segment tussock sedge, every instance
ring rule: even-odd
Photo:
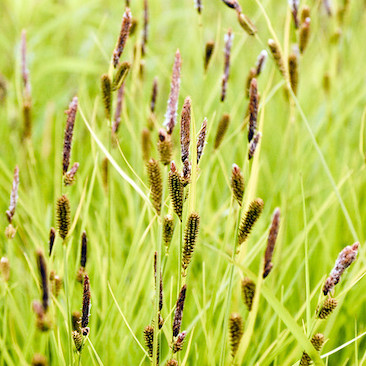
[[[0,42],[3,56],[0,62],[0,209],[2,213],[0,247],[0,365],[52,365],[59,366],[104,365],[225,366],[365,365],[365,242],[366,126],[365,55],[365,1],[186,0],[164,2],[160,0],[71,2],[1,0]]]

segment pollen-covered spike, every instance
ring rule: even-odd
[[[230,340],[231,354],[233,358],[234,358],[237,352],[241,339],[243,335],[243,320],[240,314],[236,313],[232,313],[230,316],[229,323],[229,330]]]
[[[181,179],[174,162],[172,162],[171,165],[171,169],[169,173],[168,182],[169,190],[173,208],[174,212],[176,213],[180,220],[181,222],[182,220],[183,200],[184,188]]]
[[[147,165],[147,170],[149,181],[150,188],[151,192],[151,199],[154,207],[158,215],[160,215],[161,210],[162,198],[162,192],[163,188],[161,175],[160,168],[158,161],[154,159],[150,159]]]
[[[70,204],[69,200],[66,195],[63,195],[59,198],[58,198],[56,206],[57,206],[56,218],[57,218],[58,231],[60,236],[64,241],[67,236],[70,228]]]
[[[168,250],[173,236],[174,230],[174,221],[172,216],[171,215],[167,215],[164,217],[163,224],[163,240],[167,250]]]
[[[264,203],[262,199],[259,198],[253,201],[252,201],[245,215],[241,221],[238,232],[238,241],[239,245],[243,243],[246,240],[250,233],[255,223],[258,219],[260,215],[262,212],[264,205]]]
[[[184,239],[183,256],[182,261],[182,265],[184,274],[191,260],[197,239],[199,227],[200,218],[198,214],[194,212],[189,215],[187,222]]]
[[[248,311],[251,311],[252,307],[253,300],[255,293],[256,286],[254,282],[250,279],[245,277],[242,281],[241,285],[242,289],[242,294],[244,303],[248,309]]]
[[[334,298],[327,298],[322,304],[322,305],[318,307],[317,312],[317,316],[319,319],[323,319],[323,320],[329,317],[332,312],[334,311],[338,304],[338,301]]]
[[[110,121],[111,115],[112,93],[112,87],[110,78],[109,78],[108,74],[103,74],[101,77],[101,83],[102,99],[104,107],[105,115],[106,119]]]

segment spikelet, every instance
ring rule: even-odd
[[[173,345],[172,349],[173,353],[176,353],[182,350],[183,349],[184,341],[187,333],[186,331],[182,331],[184,332],[178,334],[177,338]]]
[[[252,159],[254,155],[261,138],[262,135],[259,131],[254,137],[250,143],[248,151],[248,160],[250,160]]]
[[[84,268],[86,267],[87,257],[87,236],[85,231],[84,230],[82,234],[81,247],[81,251],[80,266]]]
[[[299,26],[298,14],[299,0],[289,0],[289,4],[290,6],[293,19],[295,28],[297,29]]]
[[[113,92],[119,89],[123,83],[130,69],[131,65],[129,62],[125,61],[120,64],[115,73],[113,78],[113,82],[111,87]]]
[[[242,294],[244,303],[248,309],[248,311],[251,311],[252,307],[253,300],[255,293],[256,286],[254,282],[250,279],[245,277],[242,281],[241,285],[242,289]]]
[[[250,86],[253,78],[257,76],[257,72],[255,68],[251,68],[249,71],[246,81],[246,95],[249,99],[249,96]]]
[[[103,74],[101,77],[101,87],[103,106],[104,104],[105,118],[110,121],[111,115],[112,93],[112,88],[111,81],[108,75],[109,74]]]
[[[43,355],[38,353],[33,355],[31,363],[32,366],[48,366],[48,362],[46,357]]]
[[[310,18],[310,10],[309,6],[306,6],[306,5],[302,7],[300,19],[302,24],[303,22],[304,24],[304,21],[308,18]]]
[[[214,51],[215,45],[215,44],[213,40],[211,40],[207,42],[205,48],[204,66],[205,73],[207,71],[208,67]]]
[[[228,80],[229,80],[230,66],[230,61],[231,49],[234,36],[233,37],[232,31],[230,28],[225,36],[224,61],[224,72],[222,78],[221,98],[221,102],[225,101],[226,96]]]
[[[144,0],[143,17],[143,26],[142,37],[141,48],[141,52],[142,58],[146,53],[146,47],[148,40],[148,25],[149,21],[148,6],[148,0]]]
[[[72,323],[72,327],[73,331],[81,332],[81,313],[78,311],[73,311],[72,314],[72,319],[71,317]]]
[[[266,50],[262,50],[258,56],[255,69],[255,75],[258,76],[260,75],[264,68],[266,63],[267,57],[268,59],[268,54]],[[249,85],[250,87],[250,84]]]
[[[151,113],[154,113],[155,111],[157,98],[158,92],[158,81],[157,77],[155,77],[153,83],[151,98],[150,103],[150,109]]]
[[[2,257],[0,260],[0,271],[1,275],[6,283],[7,281],[8,283],[10,276],[10,266],[9,259],[6,257]]]
[[[46,264],[45,259],[41,250],[37,250],[36,254],[37,256],[37,262],[41,280],[42,298],[42,304],[44,312],[48,312],[47,311],[49,304],[49,294],[48,281]]]
[[[165,116],[165,120],[164,124],[166,127],[168,135],[171,135],[176,124],[177,118],[178,101],[180,86],[180,81],[181,63],[182,65],[181,56],[179,50],[177,50],[173,67],[171,82],[171,86],[167,109]]]
[[[8,210],[6,211],[6,215],[9,222],[9,224],[11,224],[14,216],[18,197],[19,177],[19,170],[18,166],[16,166],[14,172],[12,187],[10,198],[10,202]]]
[[[340,253],[336,261],[335,265],[326,281],[324,285],[323,290],[324,295],[327,295],[334,287],[339,281],[341,277],[344,272],[356,259],[359,246],[359,242],[355,242],[352,246],[348,246],[343,249]]]
[[[176,305],[173,322],[173,326],[172,329],[173,333],[173,337],[177,337],[180,332],[181,325],[182,321],[184,306],[184,304],[186,296],[186,288],[187,288],[186,284],[184,284],[181,289],[177,300]]]
[[[186,270],[191,260],[197,239],[199,227],[200,218],[198,214],[194,212],[189,215],[187,222],[184,239],[183,256],[182,261],[183,275],[185,275]]]
[[[196,9],[199,14],[201,14],[203,6],[202,4],[202,0],[194,0],[195,6]]]
[[[275,62],[280,72],[283,76],[286,80],[287,79],[287,75],[285,65],[280,47],[273,39],[269,39],[268,41],[268,45],[269,47]]]
[[[146,163],[149,160],[151,151],[151,136],[150,131],[146,128],[145,127],[142,131],[141,135],[142,149],[142,153],[143,159]]]
[[[255,223],[259,217],[263,209],[264,203],[262,199],[259,198],[253,201],[252,201],[245,215],[240,224],[238,232],[238,241],[239,245],[243,243],[246,240],[250,233]]]
[[[254,77],[251,81],[249,93],[249,99],[250,97],[249,106],[249,122],[248,139],[249,143],[252,140],[256,131],[257,125],[258,108],[258,104],[259,100],[258,95],[257,81]]]
[[[169,360],[168,360],[166,364],[166,366],[179,366],[179,364],[177,360],[173,359]]]
[[[124,81],[118,90],[117,95],[117,99],[115,112],[114,119],[112,126],[112,137],[115,137],[118,131],[121,121],[121,116],[123,104],[125,83],[124,84]]]
[[[334,298],[327,298],[323,303],[321,306],[319,306],[316,312],[317,314],[317,318],[321,319],[325,320],[324,319],[328,318],[330,314],[334,311],[338,304],[338,301]]]
[[[233,194],[234,199],[235,199],[241,207],[242,203],[244,192],[244,178],[242,173],[238,165],[237,164],[233,164],[232,169],[231,182],[231,186]]]
[[[68,234],[70,227],[70,204],[69,200],[66,195],[62,195],[57,201],[56,206],[56,210],[57,208],[56,214],[58,230],[60,237],[65,241],[66,238]]]
[[[145,327],[144,331],[144,335],[145,343],[148,353],[151,359],[153,357],[153,353],[154,335],[154,327],[150,325],[149,325]]]
[[[173,208],[174,212],[176,213],[180,220],[181,222],[182,220],[183,202],[183,197],[184,189],[180,176],[178,172],[175,164],[173,160],[171,164],[171,169],[169,173],[168,182],[169,190]]]
[[[160,270],[160,275],[159,298],[159,313],[162,309],[163,305],[163,285],[162,274]],[[155,287],[157,286],[156,281],[157,283],[157,257],[158,253],[156,251],[154,254],[154,273],[155,283]]]
[[[207,120],[207,119],[205,117],[198,135],[197,142],[197,166],[203,154],[203,152],[206,141]]]
[[[257,31],[257,30],[255,26],[248,16],[242,13],[239,13],[238,11],[238,21],[240,25],[248,35],[253,36],[254,36]]]
[[[154,207],[159,216],[161,211],[162,197],[162,192],[163,188],[161,174],[159,165],[158,161],[154,159],[150,159],[147,165],[147,170],[149,182],[151,193],[151,200]]]
[[[296,53],[289,54],[288,61],[289,76],[291,88],[293,92],[296,96],[297,92],[298,82],[298,57]]]
[[[159,129],[158,149],[160,160],[160,161],[163,165],[167,165],[170,164],[172,157],[172,152],[173,148],[171,138],[169,134],[163,129]]]
[[[113,53],[113,65],[115,69],[118,64],[126,43],[127,39],[128,38],[131,25],[132,17],[131,12],[129,8],[126,8],[122,21],[121,29],[117,43],[115,49]]]
[[[81,327],[84,334],[84,330],[88,325],[89,321],[90,309],[90,302],[91,298],[90,285],[89,278],[87,274],[85,274],[84,279],[83,299],[82,310]]]
[[[218,125],[215,138],[214,145],[214,149],[218,149],[224,137],[229,125],[230,121],[230,115],[228,114],[224,114],[221,119]]]
[[[78,170],[79,166],[79,162],[75,162],[72,167],[64,176],[64,184],[65,186],[69,186],[73,185],[76,179],[76,174]]]
[[[181,159],[183,163],[189,158],[190,133],[191,113],[191,101],[190,97],[187,97],[184,102],[182,109],[181,116],[181,138],[180,136],[181,144]]]
[[[67,172],[69,165],[70,162],[71,148],[73,133],[74,126],[78,105],[78,98],[75,96],[72,100],[69,106],[69,109],[64,112],[67,114],[67,120],[66,124],[64,140],[63,155],[63,175]]]
[[[240,314],[236,313],[232,313],[230,316],[229,321],[229,328],[230,340],[231,354],[233,358],[234,358],[238,349],[241,339],[243,335],[243,320]]]
[[[102,161],[102,179],[104,190],[107,191],[108,189],[108,166],[109,164],[108,159],[106,156]]]
[[[267,244],[264,261],[263,278],[266,278],[269,274],[272,269],[273,265],[271,261],[272,259],[274,249],[278,234],[279,230],[280,218],[280,209],[276,208],[274,212],[271,225],[267,242]]]
[[[304,21],[301,25],[300,29],[299,40],[299,49],[301,54],[303,53],[308,43],[310,34],[310,25],[311,21],[309,17],[304,20]]]
[[[325,339],[324,340],[324,335],[320,333],[317,333],[312,337],[311,342],[316,351],[320,351],[324,343]],[[311,364],[313,362],[312,361],[309,355],[305,352],[304,351],[302,357],[300,361],[300,366],[307,366]]]
[[[164,217],[163,224],[163,241],[166,247],[167,252],[168,250],[173,236],[174,230],[174,221],[172,216],[171,215],[167,215]]]
[[[82,334],[77,331],[73,330],[75,331],[72,331],[72,335],[75,347],[77,352],[81,353],[83,346],[83,338]]]

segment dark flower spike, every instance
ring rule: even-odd
[[[233,40],[234,37],[231,29],[230,28],[225,36],[224,61],[224,72],[222,78],[221,100],[222,103],[225,100],[227,91],[227,86],[229,78],[230,68],[230,59],[231,51]]]
[[[111,115],[112,93],[112,88],[111,81],[108,75],[109,74],[103,74],[101,77],[101,83],[102,99],[104,107],[105,113],[105,118],[110,121]]]
[[[229,325],[230,344],[231,350],[231,354],[233,358],[234,358],[237,352],[241,339],[243,335],[243,320],[240,314],[236,313],[230,314]]]
[[[57,210],[56,214],[58,229],[59,234],[62,239],[65,240],[68,234],[70,227],[70,204],[69,200],[66,195],[64,195],[57,199]]]
[[[158,146],[158,150],[160,158],[160,160],[163,165],[167,165],[170,164],[172,158],[173,148],[172,144],[171,137],[164,129],[160,129],[159,132]]]
[[[237,164],[233,164],[232,169],[231,182],[231,186],[233,194],[233,196],[241,207],[242,203],[244,192],[244,178],[242,173],[238,165]]]
[[[256,286],[254,282],[248,278],[244,278],[242,281],[242,294],[244,303],[248,309],[248,311],[251,311],[254,297],[255,293]]]
[[[156,211],[159,216],[161,211],[162,197],[162,193],[163,187],[161,175],[160,168],[158,161],[154,159],[150,159],[147,165],[147,170],[149,181],[150,188],[151,192],[151,200]]]
[[[202,156],[203,154],[204,148],[206,141],[207,120],[205,117],[198,135],[197,142],[197,166]]]
[[[37,250],[36,254],[37,256],[37,262],[41,280],[42,297],[42,301],[43,311],[46,313],[49,305],[49,293],[48,280],[46,264],[45,259],[41,250]]]
[[[177,301],[174,315],[173,326],[172,331],[173,329],[173,337],[177,337],[180,332],[181,325],[182,321],[184,306],[185,299],[186,295],[186,285],[183,285],[179,294],[178,299]]]
[[[90,308],[91,295],[90,288],[89,276],[85,273],[84,279],[83,298],[82,311],[81,326],[82,330],[87,327],[89,322]]]
[[[54,228],[53,227],[50,229],[49,238],[49,256],[51,256],[54,243],[55,239],[56,232]]]
[[[204,65],[204,70],[207,71],[212,55],[214,50],[215,44],[213,40],[206,42],[205,50]]]
[[[255,223],[258,219],[260,215],[262,212],[264,205],[264,203],[262,199],[258,198],[252,202],[251,203],[245,215],[241,221],[238,232],[238,241],[239,245],[243,243],[246,240],[250,233]]]
[[[181,222],[182,220],[183,200],[184,188],[180,176],[175,165],[174,160],[171,164],[171,169],[169,173],[168,182],[169,190],[174,212],[176,213],[180,220]]]
[[[328,298],[326,299],[325,299],[322,305],[318,307],[317,312],[317,318],[321,319],[325,320],[324,319],[328,318],[333,311],[334,311],[338,304],[338,301],[334,298]]]
[[[252,140],[256,131],[257,126],[258,108],[258,102],[259,104],[258,92],[257,81],[254,77],[251,81],[249,92],[249,99],[250,97],[249,106],[249,122],[248,139],[249,143]]]
[[[156,104],[158,92],[158,81],[157,77],[155,77],[153,83],[152,92],[151,96],[150,109],[151,113],[154,113],[155,111]]]
[[[9,222],[11,225],[13,217],[15,213],[18,196],[19,176],[19,169],[17,165],[14,170],[13,182],[12,183],[12,188],[10,196],[10,202],[8,210],[6,211],[6,215]]]
[[[116,47],[113,53],[113,66],[116,68],[120,60],[120,58],[124,49],[127,38],[128,38],[132,20],[131,10],[127,7],[123,16],[120,34],[117,42]]]
[[[198,234],[200,218],[198,214],[194,212],[189,215],[187,222],[184,239],[183,255],[182,262],[183,275],[185,275],[186,270],[188,266],[191,261],[194,250],[196,243]]]
[[[274,212],[272,221],[267,242],[267,246],[265,254],[264,265],[263,274],[263,278],[266,278],[269,274],[273,267],[272,260],[273,253],[278,234],[279,230],[280,220],[280,209],[276,208]]]
[[[64,174],[68,171],[69,163],[70,165],[71,146],[72,142],[74,125],[78,106],[78,98],[75,96],[72,100],[69,106],[69,109],[65,112],[67,115],[67,120],[66,124],[64,140],[63,155],[63,174]]]
[[[229,125],[230,121],[230,115],[228,114],[224,114],[221,119],[218,125],[214,143],[214,148],[215,150],[218,149],[225,135]]]
[[[117,134],[121,121],[121,117],[123,104],[124,94],[125,83],[123,82],[118,90],[117,95],[116,109],[115,110],[114,121],[112,127],[112,134],[115,135]]]

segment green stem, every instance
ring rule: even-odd
[[[66,314],[68,342],[68,355],[69,365],[73,365],[72,353],[71,332],[71,321],[70,312],[69,297],[68,280],[67,259],[67,252],[66,241],[65,239],[63,243],[64,259],[64,282],[65,286],[66,308]]]

